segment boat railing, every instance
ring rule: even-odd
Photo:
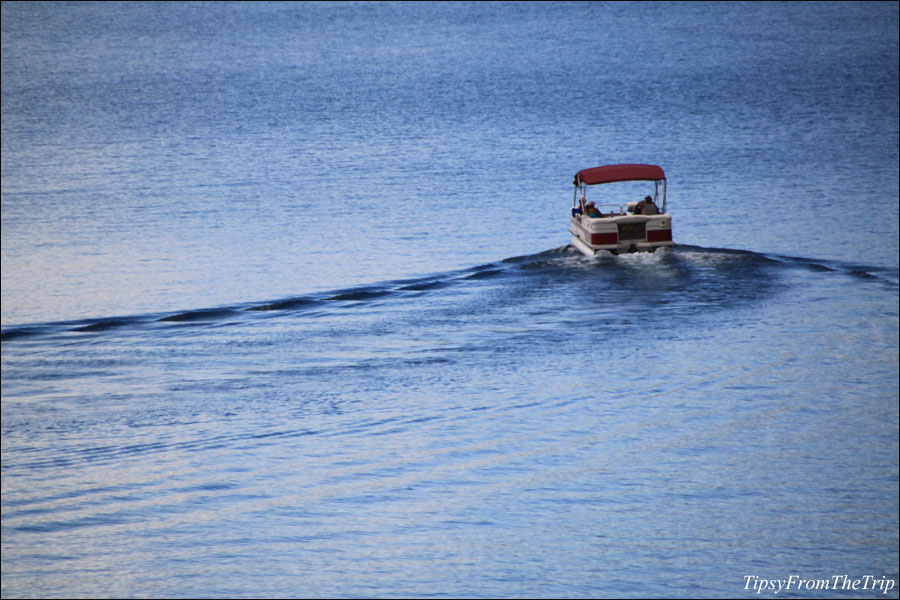
[[[595,203],[594,206],[603,214],[603,218],[619,216],[625,216],[628,214],[625,205],[612,203],[603,203],[599,204]],[[573,217],[583,214],[580,207],[573,207],[572,212]]]
[[[620,204],[616,204],[610,203],[599,204],[595,203],[595,207],[603,214],[603,217],[621,216],[626,214],[624,207]]]

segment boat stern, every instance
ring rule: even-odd
[[[672,234],[672,219],[670,214],[652,215],[626,215],[597,218],[590,218],[583,215],[572,216],[570,231],[573,235],[572,245],[587,255],[593,255],[602,249],[614,254],[630,252],[652,252],[661,247],[670,247],[674,245]]]

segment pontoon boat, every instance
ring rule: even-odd
[[[642,164],[616,164],[585,169],[577,172],[574,179],[575,195],[571,221],[572,245],[585,255],[592,256],[602,249],[612,253],[647,251],[654,252],[657,248],[673,246],[671,215],[666,210],[666,180],[664,172],[659,166]],[[653,182],[653,196],[646,195],[643,200],[595,203],[586,197],[588,186],[627,181],[644,181]]]

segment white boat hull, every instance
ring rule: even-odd
[[[675,246],[672,237],[672,220],[670,214],[663,214],[650,216],[644,215],[625,214],[598,218],[590,218],[583,215],[574,215],[571,220],[572,246],[587,256],[594,256],[598,251],[605,250],[614,254],[633,252],[654,252],[657,248]]]

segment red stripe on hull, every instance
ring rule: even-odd
[[[612,233],[591,233],[591,244],[596,246],[597,245],[614,245],[618,243],[618,234],[614,232]]]
[[[671,229],[663,229],[661,230],[651,230],[647,231],[647,242],[651,243],[662,242],[672,242],[672,233]]]

